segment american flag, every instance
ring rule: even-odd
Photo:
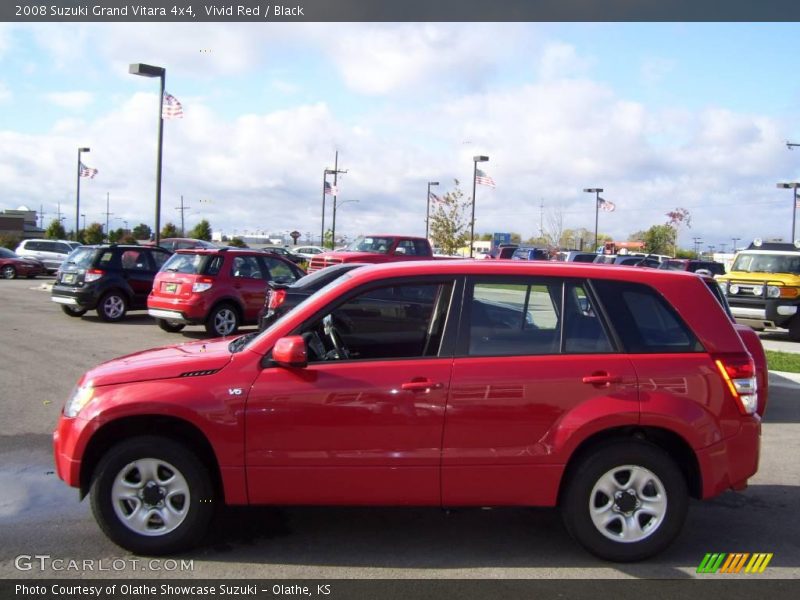
[[[479,169],[476,169],[475,182],[476,184],[485,185],[494,188],[495,184],[493,178],[483,171]]]
[[[606,200],[602,198],[598,198],[599,202],[599,208],[607,212],[613,212],[616,207],[614,203]]]
[[[441,198],[434,193],[433,192],[429,192],[429,199],[434,202],[440,202],[442,201]]]
[[[336,186],[332,186],[327,180],[324,184],[324,194],[329,195],[338,196],[338,187]]]
[[[181,103],[173,96],[165,91],[163,98],[162,107],[162,118],[166,120],[173,119],[183,118],[183,109]]]
[[[796,208],[800,208],[800,197],[798,197],[798,199],[796,201]]]
[[[98,174],[98,170],[94,168],[90,168],[81,162],[79,166],[79,173],[80,177],[94,178]]]

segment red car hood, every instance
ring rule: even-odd
[[[231,338],[218,340],[200,341],[152,349],[117,358],[99,365],[87,372],[81,379],[81,383],[91,381],[95,387],[100,386],[178,377],[190,373],[209,370],[218,370],[227,365],[233,355],[228,349]]]

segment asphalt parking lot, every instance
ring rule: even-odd
[[[589,555],[566,535],[556,511],[539,509],[461,510],[448,512],[432,509],[283,508],[227,510],[221,514],[209,539],[200,549],[177,558],[192,562],[191,570],[167,570],[135,563],[136,558],[110,543],[95,525],[87,502],[79,503],[76,491],[66,487],[54,474],[49,437],[66,397],[82,372],[102,361],[142,349],[205,337],[202,327],[191,327],[179,334],[165,333],[144,313],[133,313],[121,324],[104,324],[92,313],[78,320],[64,315],[44,287],[49,279],[0,281],[0,366],[0,490],[0,578],[40,577],[347,578],[568,578],[572,579],[627,578],[682,579],[696,577],[696,569],[706,552],[772,552],[775,556],[761,578],[800,578],[800,460],[800,384],[772,376],[772,393],[763,431],[761,468],[745,492],[729,492],[707,503],[693,502],[683,534],[666,553],[643,563],[622,565],[603,562]],[[19,555],[38,555],[109,565],[115,564],[123,568],[92,572],[52,568],[20,570]]]

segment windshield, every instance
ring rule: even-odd
[[[345,251],[369,252],[374,253],[387,254],[395,239],[388,237],[360,237],[355,240],[345,247]]]
[[[281,324],[292,312],[299,309],[318,295],[326,292],[340,285],[352,277],[351,273],[346,273],[318,290],[301,302],[290,311],[286,313],[278,319],[271,325],[258,335],[247,334],[233,341],[229,346],[229,351],[233,353],[241,351],[248,346],[254,341]]]
[[[733,271],[752,273],[783,273],[800,274],[800,252],[796,256],[790,255],[771,254],[761,253],[754,253],[746,254],[742,253],[737,256],[732,268]]]

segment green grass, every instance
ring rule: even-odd
[[[791,353],[767,350],[766,353],[768,368],[770,370],[780,371],[785,372],[800,373],[800,354],[796,353]]]

